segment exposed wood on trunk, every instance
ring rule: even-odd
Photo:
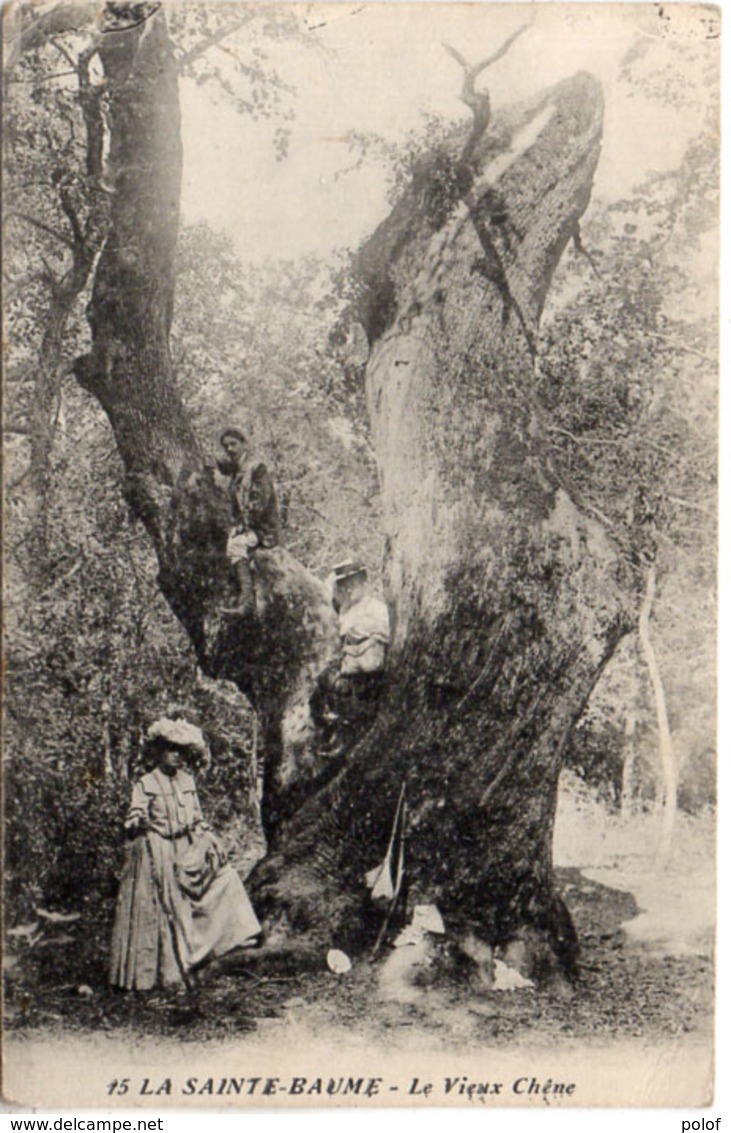
[[[526,929],[547,941],[566,970],[575,959],[576,937],[569,916],[553,887],[551,849],[557,786],[566,741],[608,659],[632,621],[621,579],[624,568],[602,526],[579,510],[555,477],[542,440],[542,415],[533,384],[532,343],[553,270],[588,201],[601,138],[602,94],[594,80],[580,74],[513,113],[480,141],[477,174],[468,187],[450,173],[444,150],[423,161],[409,190],[361,253],[361,318],[370,343],[367,390],[382,489],[386,544],[386,580],[395,623],[388,694],[378,721],[335,780],[287,825],[280,852],[257,869],[254,891],[275,927],[284,919],[317,949],[328,939],[354,949],[372,940],[375,927],[362,875],[381,858],[399,786],[404,780],[411,818],[405,847],[409,900],[435,899],[453,932],[504,945]],[[483,225],[500,258],[504,279],[486,261]],[[451,153],[458,162],[463,140],[455,135]]]

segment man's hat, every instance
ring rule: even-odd
[[[339,582],[351,577],[362,574],[366,575],[367,571],[366,567],[360,560],[354,559],[347,559],[335,565],[332,569],[331,575],[334,582]]]
[[[237,426],[228,426],[220,432],[218,438],[219,444],[223,444],[224,439],[227,437],[234,437],[240,440],[244,444],[248,443],[248,438],[244,431]]]

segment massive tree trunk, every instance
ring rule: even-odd
[[[406,847],[408,905],[421,898],[436,901],[454,935],[505,945],[528,930],[547,941],[566,969],[572,966],[577,945],[573,926],[552,882],[552,838],[558,780],[566,739],[628,623],[622,565],[598,521],[584,516],[558,479],[543,441],[542,412],[533,364],[538,321],[554,267],[588,202],[601,136],[602,100],[598,84],[581,74],[516,111],[483,139],[471,166],[461,164],[461,136],[452,147],[424,160],[404,198],[361,253],[361,314],[370,345],[367,389],[381,479],[386,545],[386,583],[395,625],[388,692],[375,727],[350,757],[337,778],[288,824],[280,852],[261,865],[253,881],[261,907],[319,947],[329,939],[354,948],[368,940],[367,896],[362,874],[382,857],[400,786],[405,783],[410,816]]]
[[[333,617],[320,584],[282,549],[261,554],[256,633],[217,617],[227,586],[225,505],[175,392],[169,353],[180,164],[175,69],[160,13],[139,28],[106,35],[100,51],[112,100],[112,164],[115,183],[110,234],[99,263],[90,310],[94,350],[77,364],[78,377],[107,410],[127,472],[128,498],[150,532],[159,557],[161,588],[188,631],[206,672],[233,679],[259,710],[266,756],[265,805],[271,852],[252,877],[252,891],[273,947],[290,945],[320,957],[328,944],[362,948],[374,939],[381,921],[370,911],[363,873],[382,858],[402,783],[408,800],[405,901],[435,900],[454,935],[504,945],[527,928],[546,939],[567,969],[575,957],[574,927],[552,884],[551,844],[558,778],[566,738],[626,625],[621,568],[605,531],[580,511],[553,471],[546,447],[534,366],[538,321],[553,269],[588,202],[601,136],[601,94],[595,81],[579,75],[501,120],[484,137],[455,135],[454,145],[423,160],[410,190],[361,254],[362,319],[370,344],[367,385],[383,491],[388,593],[395,625],[388,686],[376,723],[323,786],[310,789],[319,769],[308,745],[307,691],[334,643]]]

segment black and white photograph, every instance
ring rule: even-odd
[[[3,1096],[7,1107],[170,1110],[708,1106],[713,1102],[716,898],[717,498],[719,347],[720,8],[688,3],[288,3],[263,0],[17,0],[3,7]]]

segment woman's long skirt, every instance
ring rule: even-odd
[[[128,849],[120,885],[112,938],[110,983],[125,989],[147,990],[182,982],[181,966],[185,971],[207,959],[223,955],[233,948],[250,944],[261,928],[239,876],[229,864],[221,868],[206,893],[200,899],[193,899],[182,892],[175,876],[175,862],[185,840],[173,841],[151,832],[135,839]]]

